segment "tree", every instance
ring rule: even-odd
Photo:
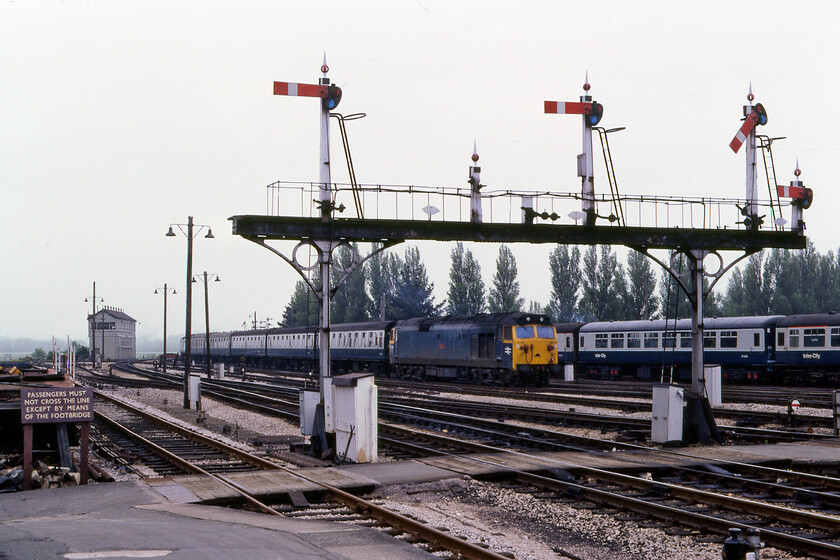
[[[747,302],[745,301],[743,285],[743,276],[739,268],[735,268],[732,273],[729,279],[726,292],[722,300],[721,309],[723,316],[742,316],[747,315]]]
[[[385,320],[385,314],[388,303],[395,291],[395,285],[394,278],[389,275],[388,259],[389,254],[383,252],[379,252],[369,257],[367,264],[367,285],[369,304],[369,316],[374,319]],[[372,253],[380,250],[382,245],[378,243],[374,243],[372,249]]]
[[[769,314],[772,294],[772,276],[769,272],[770,267],[765,267],[764,256],[764,250],[751,255],[748,259],[742,275],[742,288],[744,292],[744,299],[746,315],[756,316]]]
[[[627,260],[627,281],[629,285],[624,294],[625,319],[632,320],[649,319],[654,317],[658,308],[658,299],[656,295],[656,287],[657,281],[655,273],[650,261],[644,254],[636,251],[630,251]]]
[[[285,327],[304,326],[315,326],[319,324],[319,316],[318,301],[314,294],[309,287],[302,279],[296,282],[292,296],[290,301],[284,309],[281,325]]]
[[[421,261],[419,249],[415,247],[407,248],[400,269],[396,275],[395,295],[393,303],[386,311],[386,316],[392,314],[389,318],[398,319],[432,316],[439,314],[443,304],[435,304],[433,293],[434,285],[428,281],[428,277],[425,266]],[[394,259],[393,264],[400,264],[398,259]],[[395,273],[389,266],[389,273]]]
[[[546,307],[546,313],[558,322],[570,322],[579,318],[578,305],[578,291],[581,285],[580,252],[576,246],[569,250],[567,245],[559,245],[552,250],[549,256],[549,269],[551,280],[552,290],[549,303]]]
[[[465,249],[463,242],[457,242],[451,253],[452,262],[450,272],[449,288],[447,296],[447,312],[451,315],[469,315],[483,312],[485,305],[485,288],[480,272],[480,267],[469,249]]]
[[[538,302],[534,300],[530,300],[528,307],[528,313],[537,314],[543,314],[545,311],[543,307]]]
[[[348,276],[332,298],[330,307],[331,323],[347,323],[368,321],[371,302],[365,290],[365,266],[360,266]],[[336,286],[353,263],[354,255],[358,255],[358,247],[355,243],[351,246],[341,245],[337,252],[335,260],[335,266],[331,267],[332,286]]]
[[[663,269],[660,276],[661,280],[659,302],[659,317],[671,319],[681,317],[683,318],[691,316],[691,306],[687,295],[682,289],[677,281],[668,271]],[[672,262],[681,281],[688,285],[690,278],[688,271],[689,269],[686,257],[680,252],[675,260],[673,257],[669,262]]]
[[[772,262],[770,266],[774,273],[775,282],[772,299],[772,312],[785,315],[820,312],[826,310],[821,306],[829,304],[824,297],[825,289],[821,283],[825,280],[830,285],[832,280],[821,278],[821,257],[817,252],[812,242],[808,241],[807,246],[804,250],[794,251],[774,250],[770,258]]]
[[[75,356],[78,361],[84,361],[88,360],[90,356],[90,352],[89,348],[76,341],[73,341],[72,344],[74,351]]]
[[[676,280],[666,270],[662,270],[659,302],[659,316],[670,319],[691,317],[692,307],[688,296]],[[701,293],[709,293],[703,302],[703,313],[704,317],[716,316],[720,314],[721,299],[718,295],[709,289],[710,284],[708,278],[703,276]],[[687,257],[680,252],[677,258],[671,260],[682,283],[690,290],[692,289],[690,269]]]
[[[606,320],[621,319],[623,312],[620,289],[627,285],[616,278],[623,277],[623,267],[617,262],[617,258],[609,245],[602,245],[599,258],[595,245],[590,247],[584,257],[584,270],[582,278],[582,286],[583,294],[580,304],[581,313],[586,317],[596,320]]]
[[[499,254],[496,264],[496,272],[493,277],[493,284],[490,290],[488,301],[488,311],[493,313],[521,311],[524,304],[524,298],[519,298],[519,283],[517,279],[518,272],[515,258],[510,250],[506,245],[502,244],[499,250]]]

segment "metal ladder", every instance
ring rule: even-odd
[[[777,218],[781,218],[782,214],[781,205],[776,188],[778,184],[776,176],[772,150],[772,144],[774,140],[778,140],[783,138],[771,138],[765,135],[756,135],[763,158],[770,202],[773,228],[777,230],[783,229],[781,225],[776,223]]]
[[[614,131],[621,130],[621,128],[607,130],[601,127],[593,127],[593,129],[598,131],[605,163],[606,173],[610,188],[611,193],[613,214],[617,219],[618,225],[626,225],[623,208],[620,202],[619,193],[610,151],[608,139],[608,133]]]

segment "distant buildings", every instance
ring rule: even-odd
[[[121,310],[106,306],[94,315],[88,315],[88,322],[89,340],[92,357],[95,348],[96,360],[111,361],[136,358],[136,321]]]

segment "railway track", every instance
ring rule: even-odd
[[[125,462],[141,459],[160,476],[187,473],[198,474],[214,478],[235,491],[251,506],[263,512],[275,515],[350,521],[384,530],[395,536],[408,534],[412,543],[432,552],[448,552],[451,557],[472,560],[505,560],[507,557],[389,510],[381,505],[364,499],[282,467],[262,457],[248,453],[152,415],[117,399],[95,391],[95,406],[97,445],[108,454],[121,455]],[[268,505],[246,492],[224,475],[259,469],[280,469],[321,487],[329,498],[329,503],[293,507]],[[122,437],[111,439],[105,436],[110,432],[120,433]]]
[[[518,472],[512,473],[513,486],[528,492],[543,492],[544,499],[561,502],[591,503],[601,508],[615,508],[624,518],[654,525],[677,524],[695,531],[710,531],[723,535],[732,527],[762,530],[762,539],[772,546],[821,558],[837,558],[840,553],[840,479],[734,463],[723,467],[672,469],[643,476],[581,467],[559,469],[542,476]],[[403,423],[416,422],[428,430],[449,432],[447,437],[380,423],[381,444],[397,457],[485,452],[531,453],[540,450],[575,450],[603,448],[651,449],[627,443],[576,437],[558,440],[554,431],[520,427],[494,419],[467,419],[464,415],[381,401],[381,415]],[[297,408],[296,390],[270,387],[273,396],[259,395],[251,384],[243,384],[250,389],[235,389],[236,397],[231,397],[232,384],[208,382],[209,390],[254,406],[256,397],[261,399],[264,410]],[[319,506],[330,515],[355,517],[354,508],[338,513],[330,506]],[[465,402],[451,403],[463,410]],[[487,410],[488,405],[483,403],[479,407]]]
[[[451,385],[439,384],[423,388],[422,392],[410,398],[403,396],[405,392],[389,384],[380,393],[380,403],[420,404],[425,407],[445,411],[468,411],[477,416],[524,419],[555,425],[597,427],[605,431],[623,431],[622,437],[637,442],[650,432],[650,418],[578,412],[571,404],[566,410],[533,406],[505,404],[479,403],[434,396],[435,388],[441,385],[451,390]],[[733,409],[715,409],[716,417],[737,422],[736,426],[723,426],[719,428],[733,441],[748,442],[752,441],[765,442],[791,441],[798,439],[821,439],[829,436],[816,432],[812,433],[811,428],[829,428],[833,422],[832,417],[800,414],[792,417],[784,413]],[[297,421],[299,397],[297,388],[268,384],[229,380],[204,380],[202,392],[206,395],[228,400],[239,406],[247,406],[258,410],[262,402],[270,413],[276,413],[280,408],[289,420]],[[468,386],[464,390],[477,389],[482,396],[503,396],[510,399],[534,402],[557,402],[553,395],[540,392],[511,393],[508,388],[497,388],[496,392],[487,390],[492,388]],[[593,407],[618,408],[625,412],[650,412],[650,401],[618,401],[610,398],[586,400]],[[138,375],[147,375],[159,382],[161,374],[131,368]],[[167,377],[174,386],[181,386],[182,381],[175,374]],[[797,429],[767,428],[768,424],[786,427],[794,422]],[[573,400],[575,406],[582,406],[581,400]]]
[[[724,536],[732,526],[747,531],[760,531],[762,540],[771,546],[816,558],[837,558],[840,554],[840,479],[751,465],[728,464],[714,467],[670,468],[662,472],[626,473],[573,465],[564,462],[541,474],[510,469],[506,487],[537,495],[543,499],[585,508],[600,508],[599,512],[648,527],[668,529],[676,525],[687,526],[697,539],[709,532]],[[408,431],[399,439],[389,439],[390,444],[416,456],[431,456],[455,453],[493,453],[493,458],[481,457],[472,460],[505,465],[504,454],[522,454],[517,451],[471,442],[463,442],[451,436]],[[470,455],[460,460],[470,460]]]

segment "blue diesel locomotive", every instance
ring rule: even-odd
[[[332,325],[330,331],[331,368],[334,372],[369,371],[380,375],[412,379],[449,379],[470,382],[496,384],[543,384],[557,365],[556,337],[554,327],[547,316],[527,313],[500,313]],[[319,357],[318,331],[314,326],[210,333],[210,361],[232,365],[268,367],[300,371],[315,371]],[[206,334],[194,334],[191,338],[191,354],[196,361],[204,361],[206,354]],[[185,348],[185,337],[181,342],[182,356]]]

